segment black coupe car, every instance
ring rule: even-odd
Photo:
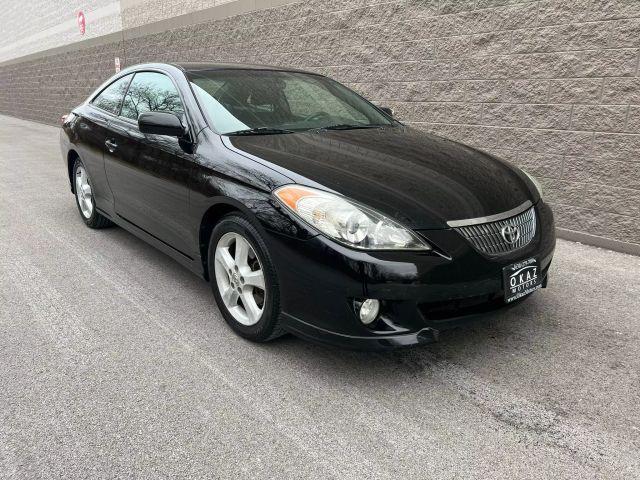
[[[253,341],[267,341],[287,332],[318,341],[358,348],[385,348],[433,341],[440,330],[514,304],[546,284],[555,244],[553,216],[535,179],[524,171],[479,150],[405,126],[393,118],[389,109],[376,107],[346,87],[320,74],[273,67],[215,64],[144,64],[125,69],[104,83],[85,102],[63,118],[61,144],[65,165],[82,220],[92,229],[117,224],[150,243],[209,281],[223,317],[238,334]]]

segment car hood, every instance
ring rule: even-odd
[[[412,228],[419,229],[432,229],[447,228],[447,221],[489,216],[516,208],[526,201],[537,201],[534,188],[524,174],[508,164],[486,153],[444,138],[403,126],[381,128],[332,131],[313,131],[291,134],[239,136],[225,137],[234,148],[247,153],[289,177],[293,182],[332,190],[372,208]]]

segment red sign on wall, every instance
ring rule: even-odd
[[[81,35],[84,35],[86,30],[86,21],[84,13],[80,10],[77,15],[77,22],[79,29]]]

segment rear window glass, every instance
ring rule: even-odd
[[[96,97],[95,97],[91,103],[95,106],[114,114],[118,114],[122,102],[129,83],[133,75],[127,75],[117,80],[108,86]]]

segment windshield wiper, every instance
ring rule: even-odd
[[[385,126],[381,124],[337,124],[335,125],[331,125],[323,127],[319,127],[318,130],[341,130],[360,129],[379,128]]]
[[[294,133],[294,131],[292,130],[273,128],[261,127],[254,128],[241,130],[225,133],[224,135],[230,136],[251,135],[260,135],[283,134]]]

